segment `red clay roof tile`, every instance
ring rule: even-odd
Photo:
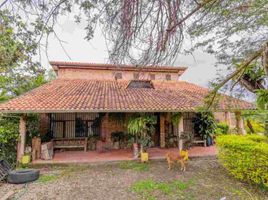
[[[127,89],[128,81],[113,81],[91,80],[85,80],[79,79],[75,80],[65,79],[58,79],[26,93],[20,96],[0,105],[0,112],[37,112],[41,113],[50,112],[103,112],[107,111],[112,112],[141,112],[192,111],[203,105],[203,100],[209,90],[193,84],[181,81],[152,81],[155,89]],[[223,97],[219,104],[219,110],[244,109],[254,109],[254,105],[248,102],[225,96]]]

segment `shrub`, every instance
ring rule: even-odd
[[[263,124],[259,122],[254,120],[250,120],[250,125],[251,123],[252,127],[256,134],[257,133],[264,133],[264,126]],[[251,133],[251,131],[248,126],[249,125],[245,124],[245,128],[247,133]]]
[[[218,124],[217,122],[216,128],[214,133],[217,135],[226,134],[229,132],[229,128],[228,124],[227,124],[223,122],[219,122]]]
[[[268,140],[266,136],[252,135],[243,136],[235,135],[224,135],[217,138],[217,146],[219,150],[218,156],[220,161],[227,170],[235,177],[243,181],[249,182],[261,185],[268,189],[268,144]]]
[[[200,112],[199,114],[198,112],[193,120],[194,126],[194,131],[199,134],[204,138],[209,138],[207,137],[214,133],[216,126],[215,118],[211,112]]]
[[[16,162],[16,146],[19,133],[18,132],[18,124],[17,120],[12,117],[8,118],[4,118],[6,119],[1,118],[0,121],[0,160],[3,159],[7,160],[10,164],[14,165]]]

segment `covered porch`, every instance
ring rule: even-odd
[[[136,113],[45,113],[40,115],[40,135],[42,143],[52,141],[53,145],[53,158],[49,160],[41,160],[40,157],[33,159],[33,163],[58,163],[87,162],[110,161],[133,160],[132,152],[127,128],[127,118]],[[175,124],[171,122],[172,112],[160,113],[150,113],[157,117],[157,123],[154,131],[151,136],[152,144],[148,150],[150,159],[163,159],[167,151],[178,151],[178,143],[176,135],[184,133],[195,136],[194,120],[196,112],[183,112],[179,123]],[[227,112],[219,112],[214,114],[217,121],[224,121],[234,127],[238,127],[241,131],[244,127],[240,112],[233,113]],[[19,162],[24,154],[25,146],[26,128],[27,116],[25,115],[20,118],[20,138],[18,146],[18,160]],[[206,141],[199,146],[194,146],[189,151],[190,156],[203,156],[216,155],[216,150],[214,146],[209,147],[205,147]],[[46,141],[42,140],[46,137]],[[58,148],[61,144],[62,148]],[[123,135],[124,137],[119,140]]]
[[[106,152],[88,151],[89,152],[77,151],[72,151],[56,152],[52,160],[42,160],[40,159],[33,161],[33,164],[60,164],[83,163],[93,163],[106,162],[129,161],[134,160],[131,149],[121,149],[117,150],[110,150]],[[206,147],[196,146],[189,150],[189,158],[203,157],[216,156],[217,151],[215,146]],[[166,152],[178,152],[178,148],[151,148],[148,149],[149,155],[149,160],[164,160]]]

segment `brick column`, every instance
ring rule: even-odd
[[[228,112],[224,112],[225,120],[225,121],[228,125],[230,128],[232,125],[231,114],[228,110]]]
[[[26,116],[24,115],[20,117],[19,128],[19,136],[17,150],[17,161],[19,161],[20,162],[24,154],[25,149],[26,135]]]
[[[108,113],[106,113],[103,117],[101,123],[101,138],[107,140],[105,141],[109,140],[109,120]]]
[[[160,146],[161,148],[165,148],[165,116],[162,114],[160,114]]]
[[[246,134],[245,128],[244,127],[244,123],[243,119],[241,115],[241,111],[237,111],[235,112],[236,122],[236,126],[238,134]]]
[[[181,134],[184,130],[184,124],[183,123],[184,119],[183,121],[183,116],[181,116],[178,126],[179,139],[180,137],[181,137]],[[182,150],[183,147],[182,144],[183,146],[182,141],[180,138],[179,140],[179,145],[178,143],[179,150]]]

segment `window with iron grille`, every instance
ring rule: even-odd
[[[166,80],[171,80],[171,75],[170,74],[166,74]]]
[[[51,124],[51,131],[54,138],[70,138],[81,137],[96,136],[100,136],[101,115],[97,113],[54,113],[56,114],[51,114],[50,120]]]

